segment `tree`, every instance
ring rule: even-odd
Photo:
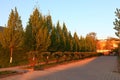
[[[108,37],[106,41],[105,48],[105,49],[109,50],[112,50],[113,46],[112,42],[112,38]]]
[[[86,52],[87,50],[86,39],[85,38],[81,36],[79,41],[80,45],[80,52]]]
[[[34,62],[34,58],[38,58],[41,54],[38,53],[40,53],[48,50],[48,48],[51,43],[50,37],[51,33],[49,32],[50,28],[49,28],[51,23],[50,22],[52,21],[50,21],[44,17],[42,15],[36,7],[29,19],[28,24],[26,28],[25,35],[25,44],[28,49],[28,51],[32,52],[33,55],[32,56]],[[32,55],[30,54],[32,53],[28,54],[28,55]]]
[[[69,51],[73,51],[73,38],[70,31],[69,33],[68,41],[69,47]]]
[[[39,52],[46,51],[47,51],[49,46],[50,46],[51,42],[50,37],[50,35],[48,31],[47,27],[43,28],[40,28],[37,35],[36,36],[36,44],[37,42],[36,46],[36,50],[41,51]]]
[[[78,51],[79,53],[79,46],[80,46],[79,42],[79,38],[76,32],[74,34],[74,46],[73,44],[74,51]]]
[[[87,37],[90,37],[94,39],[95,41],[96,39],[96,33],[94,32],[89,32],[91,33],[87,34]]]
[[[63,25],[63,29],[62,30],[63,36],[62,34],[63,41],[64,43],[63,42],[64,51],[69,51],[70,49],[70,43],[69,34],[66,26],[64,22]]]
[[[118,32],[115,32],[116,36],[120,38],[120,9],[117,8],[115,12],[117,19],[116,17],[114,23],[113,21],[114,27],[114,29]]]
[[[13,50],[16,48],[20,47],[22,45],[23,41],[23,33],[22,22],[19,15],[17,11],[17,9],[16,7],[14,11],[12,8],[10,15],[9,14],[9,19],[7,25],[6,29],[5,27],[3,31],[3,32],[0,33],[0,41],[3,47],[5,48],[9,48],[10,50],[10,63],[12,63]]]
[[[49,46],[49,50],[50,52],[54,52],[57,51],[59,44],[59,40],[60,42],[58,35],[57,36],[57,31],[55,27],[52,27],[51,36],[50,34],[51,45]]]
[[[51,33],[52,27],[53,27],[52,22],[51,15],[47,15],[47,17],[45,17],[45,25],[47,28],[49,33]]]
[[[113,21],[114,27],[114,29],[118,32],[115,32],[116,35],[119,39],[120,37],[120,9],[117,8],[115,12],[117,19],[116,17],[114,23]],[[120,57],[120,48],[118,48],[119,55]]]
[[[37,35],[40,28],[43,27],[43,21],[42,23],[43,19],[42,15],[37,8],[34,9],[36,10],[34,10],[32,15],[30,17],[26,28],[25,35],[25,44],[27,48],[30,48],[27,50],[31,50],[35,51],[37,47],[36,38]]]
[[[90,52],[95,52],[96,50],[97,41],[96,38],[96,33],[94,32],[89,32],[91,33],[87,34],[86,38],[88,47]]]
[[[56,28],[57,32],[56,35],[57,33],[58,41],[58,49],[56,50],[60,51],[64,51],[65,50],[64,46],[65,48],[64,44],[65,46],[64,41],[65,43],[65,38],[62,31],[61,27],[59,23],[59,22],[58,20]]]
[[[24,40],[24,45],[27,50],[27,51],[34,50],[33,46],[34,44],[34,38],[32,34],[32,26],[28,25],[27,25],[24,37],[25,37]]]

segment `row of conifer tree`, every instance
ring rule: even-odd
[[[17,8],[13,9],[12,9],[9,16],[8,21],[2,32],[0,32],[0,43],[1,47],[0,48],[9,49],[10,55],[10,60],[12,60],[12,57],[15,50],[23,50],[26,52],[32,51],[47,52],[59,52],[57,51],[66,52],[95,52],[96,50],[96,33],[92,32],[86,35],[86,37],[78,36],[76,32],[72,35],[71,32],[67,30],[67,27],[65,23],[62,24],[62,26],[59,22],[59,20],[56,24],[56,25],[53,24],[51,15],[50,14],[46,15],[44,15],[40,12],[38,8],[35,8],[30,16],[27,24],[24,30],[23,28],[22,21],[20,16],[17,10]]]

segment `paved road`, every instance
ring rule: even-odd
[[[116,69],[117,65],[116,58],[115,56],[100,56],[102,57],[91,58],[79,61],[80,62],[71,63],[66,65],[62,65],[52,68],[41,71],[33,71],[20,75],[12,76],[7,78],[3,78],[0,80],[120,80],[120,74],[115,72],[114,71],[118,70]]]

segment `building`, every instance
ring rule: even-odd
[[[98,40],[97,43],[97,52],[104,53],[104,55],[108,55],[110,51],[118,47],[119,42],[120,43],[119,39],[115,38],[108,38],[110,39]]]

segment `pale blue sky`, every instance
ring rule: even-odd
[[[98,38],[106,38],[110,36],[111,37],[116,37],[114,33],[116,31],[112,28],[114,27],[113,22],[115,18],[115,14],[114,13],[116,9],[116,8],[120,8],[120,0],[0,0],[0,26],[3,26],[8,23],[7,22],[11,9],[14,9],[14,7],[17,7],[19,14],[21,17],[24,29],[28,21],[30,15],[33,11],[36,6],[39,7],[40,11],[43,15],[46,15],[50,13],[52,17],[54,25],[59,20],[61,24],[64,22],[65,22],[69,31],[71,31],[72,34],[76,31],[79,36],[81,35],[85,36],[87,33],[92,32],[96,32]]]

